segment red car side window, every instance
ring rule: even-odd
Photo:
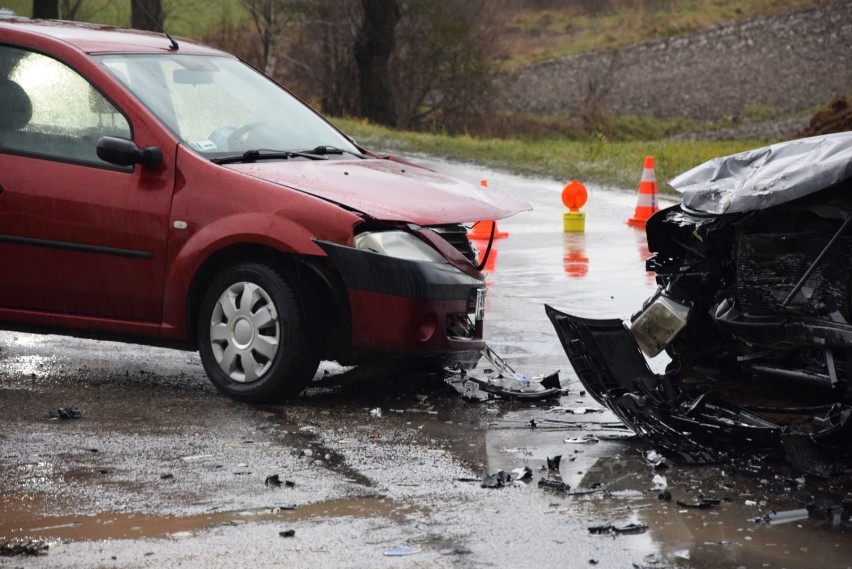
[[[0,47],[0,61],[9,62],[7,76],[0,80],[0,88],[4,101],[10,101],[0,113],[0,149],[17,153],[55,158],[66,161],[105,165],[96,155],[96,144],[101,136],[108,135],[128,138],[132,135],[127,120],[107,99],[80,75],[59,61],[41,54],[10,47]]]

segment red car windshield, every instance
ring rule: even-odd
[[[348,139],[295,97],[260,73],[238,60],[220,56],[164,54],[108,54],[95,58],[120,81],[186,144],[196,151],[212,158],[242,153],[249,150],[290,151],[329,147],[352,153],[361,152]]]

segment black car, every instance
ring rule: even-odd
[[[793,463],[807,470],[829,475],[844,467],[839,457],[847,456],[852,428],[849,386],[852,376],[852,132],[786,142],[727,157],[714,159],[673,179],[670,184],[683,195],[682,203],[658,212],[648,220],[646,228],[649,249],[653,254],[646,266],[656,274],[658,289],[626,326],[621,320],[589,320],[546,308],[577,375],[592,395],[612,410],[639,435],[674,458],[689,462],[718,462],[740,449],[784,450]],[[651,357],[665,351],[671,359],[664,374],[652,373],[641,353]]]

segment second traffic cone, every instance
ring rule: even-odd
[[[507,237],[509,236],[508,232],[503,232],[498,229],[495,221],[491,220],[482,220],[476,222],[468,233],[468,237],[472,239],[481,239],[486,240],[490,239],[492,230],[493,227],[494,239]],[[487,180],[483,179],[480,181],[480,185],[487,188]]]
[[[627,220],[628,224],[635,226],[643,227],[650,216],[659,210],[657,199],[657,186],[654,167],[654,160],[652,156],[648,156],[645,160],[644,167],[641,180],[639,185],[637,205],[633,216]]]

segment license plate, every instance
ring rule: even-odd
[[[483,320],[485,311],[486,288],[481,288],[476,290],[476,301],[474,313],[476,321]]]

